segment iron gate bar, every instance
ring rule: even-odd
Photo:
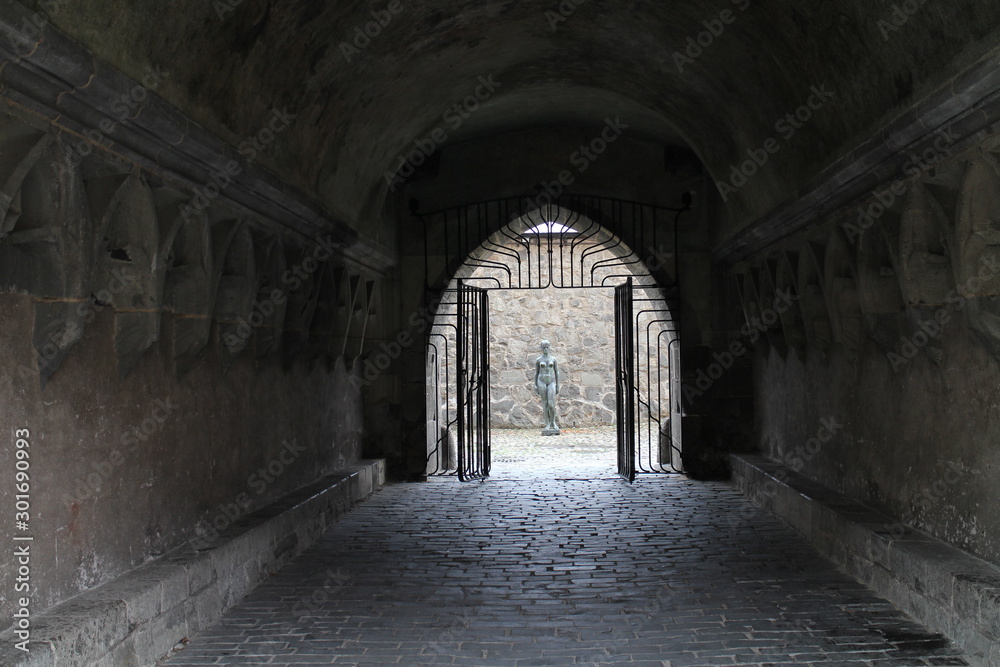
[[[456,375],[458,386],[458,477],[462,482],[488,477],[490,469],[489,399],[490,392],[488,342],[489,321],[488,316],[488,295],[486,290],[466,285],[460,280],[458,284],[458,342],[456,346]]]
[[[635,464],[635,407],[633,390],[634,384],[634,356],[632,324],[632,281],[630,277],[624,284],[615,287],[616,390],[617,463],[618,474],[630,482],[634,481],[636,473]]]
[[[668,357],[671,370],[671,385],[670,389],[671,407],[671,431],[669,435],[669,446],[671,454],[671,462],[673,467],[680,472],[683,472],[682,450],[679,442],[680,438],[674,438],[675,430],[681,436],[683,407],[682,400],[682,376],[680,372],[673,372],[673,368],[680,369],[680,340],[679,336],[668,343]],[[674,456],[681,465],[673,466]]]
[[[455,471],[451,466],[451,447],[448,439],[452,428],[457,422],[457,418],[448,422],[448,408],[451,398],[451,382],[446,372],[444,380],[445,417],[445,429],[441,432],[440,405],[440,381],[439,364],[435,363],[434,391],[435,403],[435,424],[437,424],[437,439],[433,448],[428,454],[426,462],[436,455],[435,470],[428,470],[426,474],[430,475],[451,474]],[[428,344],[434,351],[438,359],[447,359],[451,357],[447,353],[449,340],[445,334],[431,332],[428,339],[440,337],[444,340],[445,355],[442,357],[438,348],[429,340]],[[441,324],[443,328],[456,328],[452,325]]]
[[[428,476],[457,474],[457,443],[453,453],[450,438],[453,427],[457,427],[458,419],[457,413],[451,420],[452,383],[455,383],[454,396],[458,396],[460,388],[456,377],[449,373],[448,360],[453,357],[447,352],[452,341],[447,334],[434,330],[442,329],[453,334],[456,347],[459,339],[458,316],[458,302],[447,301],[447,294],[457,294],[457,290],[447,290],[439,303],[435,321],[428,335],[428,346],[433,349],[438,356],[438,360],[445,359],[444,376],[444,394],[445,426],[444,431],[440,430],[441,421],[439,417],[441,393],[440,372],[440,361],[435,366],[434,396],[435,400],[435,421],[438,425],[438,435],[434,446],[428,454],[427,462],[437,453],[436,469],[425,471]],[[440,355],[440,350],[430,341],[435,338],[443,339],[444,355]],[[449,312],[453,307],[455,312]]]
[[[639,473],[683,472],[674,463],[673,455],[665,465],[661,456],[657,456],[658,462],[654,463],[653,452],[654,443],[650,432],[655,421],[657,436],[656,448],[660,451],[660,437],[667,435],[670,451],[674,450],[675,446],[672,433],[674,414],[671,401],[667,402],[668,412],[667,418],[671,433],[665,433],[663,427],[663,388],[661,356],[661,338],[665,335],[674,334],[674,338],[667,343],[668,367],[670,373],[668,393],[672,398],[673,388],[671,379],[676,375],[676,366],[670,358],[670,351],[673,340],[679,340],[675,311],[679,312],[679,307],[672,308],[670,298],[633,298],[633,304],[651,304],[659,307],[647,307],[634,311],[635,323],[636,347],[645,350],[646,376],[646,401],[643,400],[640,384],[636,384],[635,388],[638,397],[639,407],[645,405],[648,417],[646,421],[647,449],[648,466],[644,467],[642,463],[642,455],[643,451],[641,433],[637,444],[639,451]],[[653,386],[652,377],[653,370],[649,357],[653,346],[650,335],[654,325],[669,325],[660,327],[656,337],[656,413],[654,417],[652,391]],[[649,320],[645,325],[645,348],[640,344],[639,333],[643,316],[665,314],[665,317]],[[643,360],[637,355],[637,365],[636,372],[641,375],[643,371]],[[638,287],[648,297],[648,288]],[[641,414],[636,415],[637,420],[641,420]]]
[[[659,447],[659,437],[663,432],[662,411],[664,403],[662,393],[662,366],[660,362],[660,339],[666,334],[677,333],[672,329],[661,329],[656,335],[656,403],[657,409],[654,417],[652,393],[653,384],[651,375],[653,370],[649,358],[653,346],[650,340],[651,329],[655,324],[674,323],[672,318],[647,321],[645,326],[646,340],[646,401],[642,402],[641,387],[637,385],[636,389],[639,394],[639,402],[645,404],[649,417],[646,421],[648,462],[648,467],[644,469],[641,463],[642,459],[642,453],[641,430],[637,446],[639,450],[639,472],[647,473],[670,472],[681,472],[673,466],[673,461],[666,465],[661,461],[653,463],[653,440],[650,431],[655,421],[656,426],[657,438],[656,446]],[[647,309],[636,313],[637,334],[640,316],[645,314],[666,312],[670,315],[670,310],[662,309]],[[642,373],[642,360],[637,355],[638,371]],[[670,403],[668,399],[668,419],[670,418],[669,407]]]

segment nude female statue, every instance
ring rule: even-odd
[[[559,435],[559,429],[556,423],[555,397],[559,390],[558,370],[556,360],[550,353],[551,343],[547,340],[541,340],[541,346],[542,354],[535,360],[535,377],[534,382],[535,388],[542,400],[545,425],[543,429],[543,435]]]

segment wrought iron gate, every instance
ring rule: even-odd
[[[489,303],[487,290],[465,285],[459,280],[457,290],[457,333],[456,348],[457,408],[457,473],[461,482],[488,477],[490,470],[490,367],[488,347],[489,335]]]
[[[630,482],[634,480],[637,473],[682,472],[680,441],[681,397],[679,377],[679,334],[675,317],[676,307],[672,309],[661,296],[649,293],[651,288],[637,287],[630,278],[615,288],[616,390],[616,409],[618,473]]]
[[[618,474],[630,482],[634,480],[636,472],[635,466],[636,454],[634,371],[635,365],[633,321],[632,316],[633,308],[632,281],[629,277],[625,283],[615,288],[616,385],[617,466]]]
[[[680,400],[677,314],[679,310],[677,219],[690,207],[690,198],[685,198],[681,207],[670,208],[592,197],[567,197],[539,208],[526,198],[501,200],[421,214],[413,201],[410,209],[422,223],[425,294],[442,294],[428,341],[428,440],[427,475],[456,475],[463,481],[486,478],[490,472],[490,413],[489,310],[487,290],[470,285],[473,281],[487,289],[609,288],[624,277],[626,283],[615,288],[616,384],[616,412],[619,474],[630,481],[642,473],[680,472]],[[634,244],[649,254],[642,259],[629,248]],[[447,288],[441,282],[454,279]]]

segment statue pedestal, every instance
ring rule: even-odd
[[[548,428],[544,428],[541,432],[542,436],[557,436],[561,434],[560,429],[556,428],[552,429]]]

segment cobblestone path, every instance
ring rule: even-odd
[[[342,519],[314,545],[164,664],[174,667],[205,665],[445,665],[504,666],[625,664],[656,667],[799,665],[888,667],[967,664],[949,641],[932,634],[821,558],[781,522],[757,511],[727,483],[697,483],[680,476],[645,476],[630,485],[614,477],[614,431],[610,429],[536,441],[532,434],[494,433],[494,477],[485,482],[463,484],[452,478],[389,486]]]

